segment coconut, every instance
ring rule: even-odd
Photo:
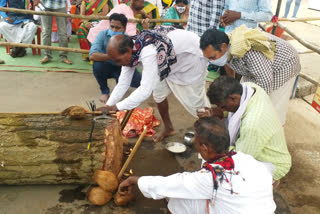
[[[123,206],[127,204],[131,201],[134,200],[135,196],[133,195],[135,194],[129,193],[123,196],[121,195],[117,192],[114,196],[114,200],[115,204],[119,206]]]
[[[101,187],[95,187],[91,189],[88,195],[88,199],[92,204],[97,205],[103,205],[110,201],[112,197],[112,194],[113,193],[104,191]]]
[[[109,171],[100,170],[96,170],[93,176],[93,181],[97,183],[101,188],[107,192],[113,192],[117,189],[119,184],[118,181],[117,177],[111,172]]]

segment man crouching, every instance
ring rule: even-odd
[[[179,214],[180,213],[186,214],[221,213],[274,213],[276,206],[273,200],[272,175],[270,168],[263,163],[256,160],[251,156],[240,152],[228,152],[230,142],[229,133],[223,122],[216,118],[212,117],[204,117],[196,121],[194,126],[195,130],[195,143],[198,151],[206,162],[202,165],[202,169],[195,172],[186,172],[174,174],[166,177],[158,176],[154,176],[130,177],[121,183],[118,190],[120,194],[125,195],[132,192],[132,186],[137,184],[140,190],[145,197],[156,199],[168,198],[168,208],[171,213]]]

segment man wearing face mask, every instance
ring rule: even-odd
[[[263,88],[270,97],[280,118],[281,123],[284,125],[286,120],[286,115],[288,107],[288,103],[295,84],[296,78],[301,69],[301,67],[298,53],[290,44],[283,40],[270,34],[262,32],[256,29],[250,29],[243,25],[234,30],[229,38],[226,33],[215,29],[210,29],[205,32],[201,38],[200,43],[200,48],[202,49],[204,56],[210,60],[210,63],[224,67],[228,75],[234,77],[235,73],[242,75],[241,82],[252,82]]]
[[[124,34],[128,20],[123,14],[114,13],[110,17],[110,28],[106,30],[101,31],[96,38],[90,50],[89,56],[90,60],[94,61],[93,68],[93,73],[100,87],[101,93],[102,94],[99,100],[103,103],[106,103],[109,97],[110,89],[108,88],[107,79],[114,78],[117,82],[120,75],[121,70],[121,66],[119,66],[108,58],[107,53],[107,45],[109,41],[112,36],[120,34]],[[131,87],[135,87],[136,88],[140,86],[141,75],[135,70],[134,76],[131,83]]]

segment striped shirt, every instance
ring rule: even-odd
[[[43,4],[44,7],[47,8],[52,9],[56,9],[65,8],[66,6],[66,4],[67,0],[42,0]]]
[[[238,59],[232,58],[228,65],[234,71],[242,76],[241,82],[252,82],[258,85],[264,89],[268,94],[277,89],[281,87],[289,80],[295,76],[297,76],[301,69],[301,67],[298,52],[289,43],[277,37],[267,33],[266,34],[270,40],[275,42],[276,50],[273,61],[270,60],[264,56],[261,52],[253,50],[248,51],[243,57]]]
[[[207,29],[214,28],[218,28],[219,26],[220,21],[220,17],[224,8],[225,0],[190,0],[190,9],[188,22],[187,26],[187,30],[195,33],[199,36],[203,36],[202,35]]]
[[[236,142],[236,150],[251,155],[258,160],[264,162],[272,163],[276,169],[273,172],[274,180],[278,180],[285,176],[289,172],[291,165],[291,157],[288,151],[283,128],[280,122],[277,114],[269,97],[262,88],[252,83],[246,83],[255,89],[255,93],[249,101],[247,105],[246,110],[241,119],[240,135]]]

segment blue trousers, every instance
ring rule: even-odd
[[[107,79],[113,78],[115,79],[117,83],[121,72],[121,66],[118,66],[113,63],[109,61],[99,62],[101,61],[95,61],[93,65],[93,73],[99,85],[102,94],[110,94],[110,90],[108,86]],[[141,74],[136,70],[135,69],[131,84],[130,86],[136,88],[140,86],[141,76]]]
[[[287,18],[288,15],[290,10],[291,5],[293,0],[287,0],[285,9],[285,13],[284,17]],[[295,18],[299,9],[301,1],[302,0],[295,0],[295,5],[293,14],[292,18],[293,17]]]

